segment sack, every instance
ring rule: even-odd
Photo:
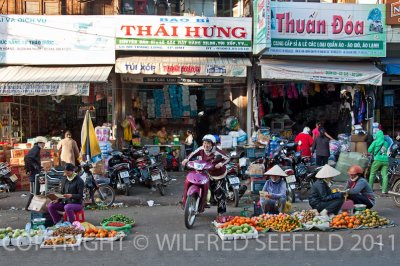
[[[264,135],[259,129],[257,132],[257,137],[256,142],[260,144],[261,145],[267,146],[268,145],[270,140],[270,136],[268,135]]]
[[[125,128],[131,125],[129,120],[127,119],[126,119],[122,121],[121,124],[122,127]]]
[[[35,195],[32,200],[28,208],[28,210],[33,211],[44,213],[45,213],[48,211],[47,206],[51,201],[50,199],[44,196],[36,195]]]

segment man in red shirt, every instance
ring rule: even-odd
[[[297,151],[302,151],[302,156],[307,156],[311,157],[311,148],[313,143],[313,139],[310,134],[310,130],[311,131],[309,127],[305,127],[303,130],[303,132],[298,134],[295,139],[295,141],[298,145],[297,147]]]

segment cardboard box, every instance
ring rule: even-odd
[[[25,154],[23,149],[15,149],[11,150],[11,158],[24,158]]]
[[[351,142],[350,145],[350,151],[352,152],[356,152],[356,143],[358,142]]]
[[[33,211],[44,213],[46,213],[48,209],[47,210],[47,206],[51,201],[50,199],[44,196],[36,195],[35,195],[32,200],[28,208],[28,210]]]
[[[251,164],[248,169],[249,175],[263,175],[265,171],[265,168],[263,164]]]
[[[24,166],[24,158],[10,158],[10,166]]]
[[[363,153],[367,153],[368,151],[368,147],[366,142],[356,142],[356,152]]]
[[[367,139],[367,135],[362,134],[364,135],[353,134],[352,136],[351,134],[351,138],[350,141],[353,142],[365,142]]]

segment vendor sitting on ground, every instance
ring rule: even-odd
[[[55,224],[61,222],[61,215],[57,212],[61,211],[65,211],[67,215],[69,222],[74,222],[75,218],[74,212],[82,210],[82,204],[84,185],[84,181],[74,172],[75,166],[69,163],[66,163],[64,172],[65,176],[61,183],[61,193],[64,197],[64,199],[60,199],[57,201],[50,202],[48,206],[48,210]]]
[[[265,195],[259,199],[264,213],[276,214],[279,213],[283,213],[286,203],[286,182],[280,177],[286,177],[287,175],[277,164],[269,170],[264,174],[270,176],[270,179],[267,180],[262,190],[267,193],[259,193]]]
[[[328,214],[337,214],[341,208],[344,201],[343,193],[339,192],[333,193],[331,189],[332,181],[333,177],[340,175],[341,173],[327,164],[322,167],[322,169],[315,175],[318,179],[313,185],[310,191],[309,199],[309,203],[312,208],[316,209],[320,212],[325,209],[327,210]]]
[[[367,209],[369,209],[373,207],[375,203],[375,197],[373,191],[370,186],[367,180],[363,176],[364,170],[358,165],[353,165],[349,168],[348,173],[350,177],[346,185],[345,189],[348,195],[348,199],[351,200],[356,204],[365,204]]]

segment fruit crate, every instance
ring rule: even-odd
[[[264,157],[266,156],[267,148],[258,148],[252,147],[254,148],[246,148],[246,157],[251,158],[255,158]]]
[[[252,226],[253,232],[251,233],[233,234],[228,234],[230,235],[224,234],[223,235],[222,230],[220,227],[217,232],[219,237],[222,239],[220,240],[224,240],[249,239],[253,239],[258,238],[258,234],[257,230],[253,227]]]
[[[10,238],[8,237],[4,237],[6,238],[0,239],[0,247],[5,247],[10,245],[11,244],[10,242]]]

